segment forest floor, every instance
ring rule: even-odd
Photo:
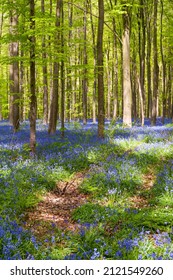
[[[57,182],[54,190],[48,192],[43,196],[41,201],[34,207],[26,212],[25,220],[26,222],[26,228],[30,229],[38,236],[42,236],[42,237],[46,236],[49,232],[50,228],[49,224],[53,224],[57,227],[63,230],[77,231],[81,225],[76,222],[72,220],[71,213],[73,210],[86,202],[89,195],[83,194],[79,191],[79,185],[83,182],[86,172],[83,172],[77,172],[71,180]]]
[[[154,186],[154,181],[155,183],[156,178],[152,172],[150,170],[147,174],[143,175],[143,182],[138,191],[136,195],[131,197],[130,200],[132,203],[132,207],[136,208],[134,209],[139,209],[147,207],[149,207],[149,203],[148,198],[149,197],[152,195],[150,194],[153,186]]]
[[[6,122],[0,122],[0,237],[0,259],[90,259],[145,259],[149,260],[164,259],[173,259],[173,126],[169,124],[162,126],[158,119],[157,126],[151,127],[147,122],[143,128],[135,124],[131,129],[122,127],[121,123],[106,125],[105,134],[105,139],[97,139],[97,125],[90,123],[86,126],[76,123],[66,124],[65,138],[62,139],[59,129],[55,135],[48,136],[47,127],[37,122],[37,155],[34,159],[30,155],[28,142],[29,126],[27,122],[23,124],[18,132],[14,135],[10,125]]]
[[[40,237],[45,238],[49,234],[50,228],[50,224],[54,224],[54,225],[62,230],[67,230],[75,232],[79,231],[81,225],[72,219],[72,213],[74,209],[89,201],[89,195],[80,192],[80,186],[84,179],[87,172],[83,171],[84,172],[77,172],[71,180],[57,182],[54,190],[46,193],[42,198],[42,199],[37,205],[26,212],[25,215],[26,228],[31,230],[34,234]],[[150,192],[155,180],[155,177],[151,171],[143,176],[143,183],[135,196],[130,197],[130,201],[132,209],[139,209],[149,207],[149,202],[146,196],[146,192],[150,197]]]

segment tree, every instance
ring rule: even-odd
[[[89,0],[89,9],[90,19],[91,27],[92,45],[93,54],[94,68],[94,72],[93,89],[92,106],[92,113],[93,123],[96,123],[96,102],[97,84],[97,54],[96,37],[94,24],[93,17],[93,12],[91,0]]]
[[[42,52],[43,68],[42,66],[43,74],[43,123],[46,124],[48,123],[48,81],[47,77],[48,73],[47,68],[47,63],[46,58],[47,60],[46,45],[46,39],[45,35],[43,35],[42,40]],[[41,0],[41,11],[44,18],[45,15],[45,0]],[[44,28],[44,25],[43,26]]]
[[[38,106],[37,114],[37,118],[41,118],[46,125],[48,117],[48,130],[50,134],[56,133],[57,120],[61,118],[61,126],[64,127],[64,121],[83,119],[83,123],[87,123],[87,118],[92,118],[95,123],[98,116],[98,137],[104,137],[104,117],[115,119],[122,116],[124,125],[131,127],[132,117],[144,119],[144,115],[152,119],[154,125],[157,116],[162,114],[164,119],[172,116],[173,98],[173,89],[171,82],[173,74],[172,60],[173,45],[171,35],[173,31],[172,16],[173,3],[169,0],[162,1],[148,0],[133,1],[119,0],[96,1],[86,0],[82,2],[78,0],[65,1],[59,0],[45,0],[35,1],[35,14],[31,23],[29,11],[24,0],[0,0],[0,81],[1,94],[0,99],[0,118],[6,118],[10,115],[11,122],[16,130],[20,120],[27,117],[30,110],[29,102]],[[9,29],[9,17],[11,11],[11,29]],[[26,41],[29,35],[30,42]],[[64,7],[62,12],[62,2]]]
[[[3,10],[0,17],[0,40],[2,36],[3,23],[4,19],[4,15]],[[2,102],[3,104],[2,99],[2,95],[0,95],[0,122],[3,118],[2,109],[2,104],[3,106]],[[1,46],[1,42],[0,45],[0,57],[1,55],[1,48],[2,50]],[[0,85],[0,90],[2,93],[1,83]],[[0,78],[2,74],[0,70]]]
[[[131,86],[130,67],[130,41],[129,26],[130,26],[128,8],[125,3],[124,5],[123,22],[123,34],[122,38],[123,58],[123,124],[126,126],[131,127],[132,125],[132,99]],[[122,3],[124,2],[123,0]]]
[[[151,8],[149,4],[147,6],[147,18],[146,23],[147,21],[146,27],[147,31],[147,53],[146,57],[147,69],[147,84],[148,100],[147,117],[150,118],[151,118],[152,114],[152,94],[151,77],[151,16],[152,18],[151,12]]]
[[[64,31],[65,30],[61,29],[61,51],[62,55],[61,68],[61,136],[63,139],[64,135],[64,131],[65,127],[64,122],[65,114],[64,116],[65,110],[65,104],[64,106],[65,100],[65,77],[64,73],[65,69],[64,64]],[[64,23],[64,16],[63,1],[62,3],[61,15],[62,21],[62,27]]]
[[[97,45],[97,68],[98,74],[97,72],[98,78],[98,137],[103,138],[104,138],[104,120],[105,116],[104,103],[104,74],[103,55],[103,41],[104,21],[104,1],[102,0],[98,0],[98,8],[99,12],[98,23]]]
[[[36,41],[35,34],[35,5],[34,0],[30,0],[30,38],[29,36],[30,42],[30,147],[32,155],[35,155],[36,149],[36,121],[37,109],[36,102],[37,104],[36,95],[36,81],[35,74],[36,70],[35,63],[35,45]]]
[[[145,63],[145,47],[146,43],[145,20],[145,11],[144,0],[140,0],[140,6],[141,6],[139,10],[139,18],[138,22],[139,30],[139,53],[140,71],[140,77],[138,80],[139,91],[141,107],[141,121],[142,125],[144,125],[144,121],[145,103]]]
[[[161,7],[160,22],[160,27],[161,25],[160,32],[160,51],[161,55],[162,69],[162,97],[163,103],[162,120],[163,124],[164,124],[166,113],[166,98],[167,100],[166,93],[166,64],[164,52],[163,47],[163,19],[164,5],[162,0],[159,2],[161,3]]]
[[[11,3],[12,5],[12,9],[10,12],[10,33],[12,38],[12,42],[10,44],[10,55],[11,59],[10,72],[10,79],[9,77],[10,83],[10,87],[11,107],[11,111],[12,115],[11,117],[14,130],[15,133],[18,130],[19,126],[19,118],[20,120],[19,113],[19,64],[18,60],[19,52],[19,43],[17,38],[16,37],[17,33],[18,21],[18,17],[17,10],[13,8],[16,3],[16,1],[15,1]]]
[[[113,62],[112,69],[113,81],[112,85],[113,99],[113,120],[115,121],[117,117],[119,111],[118,96],[118,53],[117,34],[116,29],[117,29],[116,25],[116,21],[114,16],[112,20],[113,30]],[[113,9],[113,5],[112,0],[108,0],[110,1],[111,8]],[[116,7],[117,3],[117,0],[114,0],[114,4]]]
[[[60,52],[60,27],[61,21],[60,23],[61,17],[61,12],[62,4],[62,0],[57,0],[56,5],[56,21],[55,25],[56,27],[56,31],[54,43],[54,53],[55,51],[53,70],[53,89],[51,102],[50,107],[50,115],[48,131],[49,134],[53,134],[56,132],[56,128],[58,115],[58,108],[59,86],[59,65],[58,52]]]
[[[153,34],[153,58],[154,62],[153,73],[153,91],[152,108],[152,125],[156,125],[157,107],[158,90],[159,74],[158,58],[158,54],[157,37],[157,14],[158,4],[158,0],[154,0],[153,5],[154,3],[154,20],[153,25],[154,29]]]
[[[83,25],[84,42],[83,53],[83,64],[84,68],[83,73],[82,85],[83,101],[83,124],[86,125],[87,121],[87,94],[88,90],[87,81],[87,65],[88,61],[87,56],[87,1],[85,0],[84,4],[84,8]]]

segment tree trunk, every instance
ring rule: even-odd
[[[50,92],[48,104],[50,104],[48,110],[48,123],[50,123],[50,107],[52,102],[53,90],[53,78],[51,78],[49,82],[49,92]],[[53,55],[51,55],[49,59],[50,59],[49,66],[49,73],[50,77],[53,77],[53,64],[52,59],[53,61]],[[51,34],[50,36],[49,34],[48,39],[49,43],[48,44],[49,51],[51,54],[52,50],[52,44],[51,44],[53,41]],[[49,9],[49,14],[50,18],[52,17],[52,13],[53,9],[52,0],[50,0]],[[51,23],[49,23],[50,29],[51,27]]]
[[[136,51],[134,48],[133,52],[133,56],[132,73],[132,81],[133,79],[132,88],[132,117],[134,118],[134,122],[138,121],[137,120],[137,92],[138,82],[136,78],[137,77],[137,73],[136,58]]]
[[[87,81],[87,65],[88,61],[87,56],[87,1],[85,0],[84,5],[84,9],[83,26],[84,40],[83,57],[83,68],[84,66],[83,75],[82,84],[83,102],[83,124],[86,125],[87,123],[87,94],[88,90]]]
[[[107,66],[106,64],[107,72],[107,119],[110,120],[111,116],[111,88],[112,90],[111,83],[111,77],[109,63],[110,56],[109,54],[110,50],[110,46],[109,45],[106,53]]]
[[[130,71],[130,44],[129,25],[129,17],[128,12],[126,7],[124,6],[126,13],[123,14],[123,27],[124,27],[122,39],[123,49],[123,125],[129,127],[133,126],[132,125],[132,100],[131,86]]]
[[[163,105],[162,114],[162,122],[164,125],[166,114],[166,102],[167,98],[166,93],[166,64],[164,55],[163,46],[162,42],[163,38],[162,34],[163,30],[163,14],[164,10],[163,1],[161,0],[161,7],[160,24],[161,25],[160,32],[160,49],[162,65],[162,107]]]
[[[113,97],[113,120],[115,121],[119,112],[118,94],[118,54],[117,45],[116,28],[116,23],[114,18],[113,21],[113,28],[114,32],[113,37],[114,41],[113,50],[113,59],[114,63],[113,68],[113,81],[112,85]]]
[[[69,63],[68,61],[69,66],[67,69],[67,86],[66,93],[67,91],[66,98],[66,107],[67,121],[70,122],[70,101],[72,94],[74,88],[73,100],[74,100],[76,96],[76,91],[75,93],[76,87],[74,84],[72,87],[72,79],[71,60],[71,56],[69,56]],[[69,24],[68,22],[69,27],[68,38],[68,48],[71,49],[72,45],[71,46],[72,36],[73,16],[73,5],[69,4],[68,7],[68,18]],[[75,119],[76,116],[76,108],[74,104],[74,108],[73,113]],[[75,58],[76,56],[76,46],[75,48]],[[76,80],[76,76],[74,79]],[[71,1],[72,3],[74,2],[72,1]],[[76,63],[76,58],[75,61]],[[75,85],[75,82],[74,83]]]
[[[148,104],[147,117],[150,118],[152,117],[152,97],[151,80],[151,25],[150,14],[148,10],[147,17],[147,82],[148,98]]]
[[[103,40],[104,20],[104,1],[102,0],[98,0],[99,17],[98,20],[98,27],[97,46],[97,61],[98,81],[98,137],[103,138],[104,138],[104,120],[105,116],[104,103],[104,76],[103,57]]]
[[[114,16],[112,20],[113,30],[113,55],[112,72],[112,86],[113,104],[113,120],[115,121],[119,112],[118,95],[118,57],[117,42],[116,27],[116,23],[115,18]],[[113,6],[112,0],[109,0],[111,9],[113,9],[115,4],[116,7],[117,3],[117,0],[114,0],[114,4]]]
[[[0,21],[0,40],[2,35],[2,30],[3,26],[4,16],[3,12],[1,12]],[[0,96],[0,122],[3,118],[2,109],[2,93]],[[0,56],[1,54],[1,42],[0,44]],[[2,73],[0,70],[0,78],[2,74]],[[0,85],[0,92],[1,90],[1,83]]]
[[[35,30],[35,18],[34,20],[35,14],[35,7],[34,0],[30,0],[30,29],[31,33],[30,38],[30,147],[32,155],[35,155],[36,149],[36,114],[37,116],[36,107],[37,109],[36,102],[36,85],[35,72],[36,74],[35,65],[35,34],[34,36]]]
[[[45,35],[43,35],[42,40],[42,56],[43,64],[42,68],[43,74],[43,124],[48,124],[48,81],[47,76],[48,72],[47,69],[47,65],[46,58],[47,60],[46,47],[46,39]],[[43,17],[45,14],[45,0],[41,0],[41,10]],[[44,29],[44,25],[43,23],[43,27]]]
[[[145,20],[144,7],[144,0],[140,0],[140,3],[141,7],[139,13],[139,19],[138,23],[139,27],[139,51],[140,69],[140,88],[142,96],[142,101],[143,107],[142,111],[145,112],[145,90],[144,86],[145,78],[145,46],[146,40],[145,29],[145,25],[144,18]]]
[[[19,87],[20,95],[20,121],[24,122],[22,121],[25,119],[24,108],[24,84],[25,70],[23,60],[24,54],[24,50],[23,50],[21,45],[20,57],[21,55],[20,70],[20,89]]]
[[[63,28],[61,31],[61,52],[62,56],[61,67],[61,137],[64,138],[64,134],[65,124],[64,125],[65,117],[65,86],[65,78],[64,71],[65,73],[64,60],[64,39]],[[62,19],[62,27],[64,23],[64,18],[63,1],[62,3],[61,15]]]
[[[141,108],[141,124],[143,127],[144,123],[144,107],[143,98],[141,85],[139,77],[137,76],[138,85],[139,91],[140,102]]]
[[[159,74],[158,57],[157,39],[157,16],[158,0],[154,0],[154,21],[153,26],[154,24],[153,39],[153,57],[154,61],[153,76],[153,92],[152,109],[152,125],[156,125],[157,107],[158,90]]]
[[[50,106],[50,115],[48,131],[49,134],[54,134],[56,131],[57,120],[59,113],[58,109],[59,109],[58,101],[59,91],[59,64],[57,55],[55,55],[54,60],[55,58],[53,69],[53,87],[52,98]],[[60,29],[59,31],[60,26],[61,12],[62,4],[62,0],[57,0],[56,11],[56,29],[57,27],[54,45],[54,50],[55,52],[60,51]]]
[[[12,104],[11,103],[12,109],[12,121],[14,132],[15,132],[18,130],[19,126],[19,121],[20,117],[19,112],[19,97],[20,99],[19,92],[19,64],[18,60],[19,52],[19,44],[17,40],[15,41],[13,41],[10,45],[10,54],[12,62],[11,61],[10,70],[10,92]],[[10,31],[11,35],[15,37],[17,31],[18,19],[17,11],[16,10],[12,10],[11,13],[10,24],[11,22]]]
[[[172,79],[173,75],[172,67],[169,62],[167,72],[168,72],[167,87],[167,93],[168,97],[167,104],[167,114],[168,118],[171,118],[172,114],[172,104],[171,106],[172,102]],[[169,47],[169,51],[171,54],[171,50]]]
[[[92,113],[93,123],[96,123],[96,100],[97,84],[97,66],[96,68],[97,62],[97,54],[96,39],[94,25],[93,21],[92,8],[91,0],[89,1],[90,13],[90,20],[91,24],[92,38],[93,51],[94,63],[94,77],[93,88],[92,109]]]

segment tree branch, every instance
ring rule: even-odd
[[[99,17],[98,16],[94,14],[89,11],[86,11],[84,7],[83,9],[82,7],[77,5],[77,4],[70,2],[65,2],[67,1],[63,2],[74,6],[78,9],[82,11],[92,15],[94,17],[98,19]],[[107,26],[107,27],[111,32],[115,34],[121,44],[122,44],[122,41],[120,37],[117,33],[118,32],[116,32],[110,27],[106,21],[104,21],[105,26]]]

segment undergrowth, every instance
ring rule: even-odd
[[[173,126],[169,125],[152,127],[148,126],[141,127],[123,128],[121,124],[112,123],[106,129],[104,140],[97,139],[96,125],[90,124],[84,127],[78,123],[66,124],[65,136],[62,140],[59,129],[54,136],[47,136],[47,127],[38,122],[37,127],[37,155],[34,159],[30,157],[28,144],[29,130],[28,122],[24,123],[17,133],[13,134],[11,126],[6,122],[0,122],[0,244],[0,259],[130,259],[173,259]],[[71,214],[74,222],[78,224],[79,231],[60,230],[55,224],[44,223],[44,227],[50,227],[49,234],[40,236],[26,228],[25,221],[25,212],[35,207],[46,193],[54,189],[58,181],[69,180],[76,172],[85,170],[85,177],[80,186],[80,192],[88,194],[89,200],[84,204],[74,209]],[[152,181],[152,186],[144,189],[144,175],[148,182]],[[138,205],[134,203],[135,199],[143,201]]]

